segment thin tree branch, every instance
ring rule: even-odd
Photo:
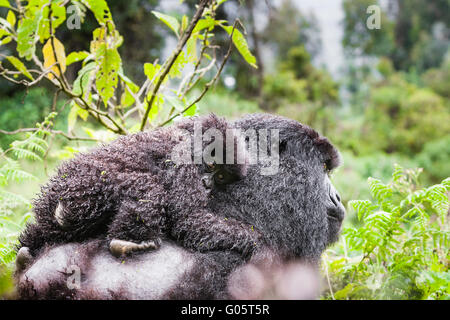
[[[210,0],[201,0],[198,6],[196,13],[192,19],[190,24],[180,39],[176,48],[174,52],[166,62],[163,67],[159,78],[157,82],[152,91],[148,104],[141,122],[140,131],[144,131],[147,121],[147,119],[156,97],[161,85],[167,76],[171,69],[174,63],[183,49],[187,41],[190,37],[195,26],[202,16],[203,12],[207,5]]]
[[[47,129],[43,131],[48,132],[52,134],[60,135],[67,139],[67,140],[74,141],[87,141],[98,142],[99,140],[92,138],[77,137],[75,136],[69,135],[62,131],[56,130]],[[41,130],[40,128],[23,128],[13,131],[7,131],[0,129],[0,133],[2,134],[9,135],[13,135],[21,133],[30,132],[35,132]]]
[[[230,42],[228,50],[216,74],[213,79],[206,84],[203,90],[199,96],[190,104],[184,109],[181,111],[175,114],[168,119],[162,123],[157,126],[161,127],[165,125],[177,117],[181,115],[187,111],[202,99],[204,96],[217,80],[221,73],[226,63],[230,56],[232,51],[233,45],[232,37],[235,29],[238,22],[238,20],[235,20],[232,31],[229,38]]]

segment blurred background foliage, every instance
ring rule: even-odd
[[[297,120],[314,128],[328,137],[342,152],[344,164],[331,176],[345,203],[353,199],[367,199],[371,196],[367,180],[371,176],[384,181],[389,181],[395,162],[406,168],[424,168],[419,180],[425,185],[436,184],[450,176],[450,9],[448,0],[388,0],[379,2],[374,0],[340,0],[343,16],[341,23],[342,38],[341,43],[345,57],[338,73],[331,73],[319,58],[323,51],[321,24],[313,13],[300,10],[296,0],[262,1],[251,0],[239,1],[230,0],[219,9],[217,18],[232,21],[237,17],[243,22],[250,47],[258,62],[259,69],[250,68],[235,50],[216,86],[198,103],[198,114],[213,112],[231,119],[253,112],[272,112]],[[176,42],[172,33],[159,22],[150,11],[157,10],[181,18],[184,13],[191,17],[197,0],[183,1],[131,0],[107,0],[117,27],[124,36],[124,44],[119,48],[125,72],[137,83],[143,83],[142,64],[162,57],[166,57]],[[44,84],[27,90],[0,79],[0,129],[9,131],[32,126],[44,120],[50,111],[54,90]],[[36,177],[32,182],[10,184],[5,188],[10,191],[19,190],[26,199],[31,199],[56,165],[74,152],[88,148],[92,143],[56,139],[44,162],[31,162],[26,158],[17,160]],[[65,28],[58,29],[58,36],[69,51],[78,51],[87,49],[96,25],[92,14],[87,16],[81,31],[73,32]],[[367,7],[374,4],[381,6],[381,29],[370,30],[366,27]],[[65,98],[61,94],[58,105],[61,110],[54,120],[55,129],[67,131],[69,109],[64,107]],[[91,135],[105,135],[93,121],[74,128],[76,132],[87,132]],[[6,150],[13,140],[27,138],[23,135],[0,135],[0,148]],[[7,269],[0,275],[0,294],[11,288]],[[349,226],[362,225],[351,209],[345,223]],[[17,221],[31,209],[25,205],[17,208],[13,220]],[[68,79],[75,79],[78,71],[77,66],[70,66],[66,74]],[[6,45],[0,47],[3,54],[14,51],[13,47]],[[224,33],[218,36],[225,42],[228,36]],[[1,16],[5,15],[7,10],[0,8]]]

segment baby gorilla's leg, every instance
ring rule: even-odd
[[[129,241],[115,239],[111,240],[109,248],[111,253],[116,257],[121,257],[129,254],[134,251],[139,251],[154,250],[159,249],[162,241],[158,238],[154,240],[145,241],[138,243],[133,242]]]
[[[109,227],[108,238],[110,241],[109,247],[112,254],[117,257],[123,256],[133,252],[159,249],[161,244],[159,222],[162,213],[156,213],[154,208],[150,206],[130,200],[127,200],[122,203],[118,213]],[[155,215],[151,215],[152,211]]]

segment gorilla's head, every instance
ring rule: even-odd
[[[212,204],[215,212],[220,212],[227,216],[233,216],[246,221],[253,225],[265,235],[269,244],[278,250],[285,258],[304,258],[311,261],[317,261],[326,246],[337,240],[345,212],[339,196],[329,178],[329,173],[339,165],[340,157],[335,147],[325,138],[312,129],[293,120],[268,114],[252,114],[235,122],[235,127],[240,129],[249,144],[254,131],[259,142],[264,134],[272,138],[277,130],[280,138],[272,143],[278,143],[279,164],[276,172],[270,175],[263,174],[263,165],[250,165],[246,178],[228,187],[227,192],[216,195],[216,199]],[[264,150],[258,148],[259,160]],[[271,150],[270,141],[267,149]]]

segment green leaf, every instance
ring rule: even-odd
[[[50,8],[47,6],[41,8],[43,9],[39,12],[38,33],[39,39],[41,43],[50,37],[51,33],[55,34],[55,30],[66,20],[66,10],[64,6],[60,6],[63,2],[61,0],[52,2],[51,8],[51,12],[52,16],[50,17]],[[52,19],[52,26],[53,32],[50,32],[50,18]]]
[[[82,1],[94,14],[98,22],[103,25],[108,21],[112,23],[112,18],[111,13],[106,1],[104,0],[82,0]]]
[[[25,57],[27,60],[31,60],[32,57],[35,52],[36,44],[36,35],[38,24],[36,19],[32,18],[25,18],[20,22],[17,32],[18,36],[17,37],[17,50],[21,58]]]
[[[170,70],[168,75],[171,79],[172,78],[178,77],[182,75],[182,71],[187,62],[186,56],[184,52],[185,51],[181,51],[177,58],[174,62],[171,69]]]
[[[185,15],[183,15],[182,19],[181,32],[180,30],[181,34],[185,29],[186,31],[186,29],[188,25],[188,20],[189,20],[187,16]]]
[[[79,95],[83,94],[84,98],[90,91],[91,87],[89,81],[92,73],[95,69],[95,62],[91,62],[87,64],[78,72],[78,76],[73,85],[73,92],[75,95]]]
[[[207,28],[210,29],[214,27],[215,25],[215,20],[210,17],[206,17],[206,18],[199,20],[194,28],[192,33],[194,34],[197,33],[202,30]]]
[[[229,0],[218,0],[217,2],[217,6],[219,6]]]
[[[123,70],[119,70],[119,76],[125,84],[125,88],[124,92],[121,97],[120,108],[125,108],[131,106],[135,101],[135,99],[131,93],[137,93],[139,90],[139,86],[138,86],[130,79],[123,74]]]
[[[156,74],[158,73],[161,68],[162,67],[158,64],[155,65],[150,63],[145,63],[144,66],[144,73],[148,78],[154,82],[157,82],[159,77],[156,77],[155,79]]]
[[[0,0],[0,7],[6,7],[10,8],[11,7],[8,0]]]
[[[155,99],[149,113],[148,118],[149,122],[151,122],[155,119],[158,114],[159,111],[162,107],[164,103],[164,100],[162,95],[158,95]],[[145,106],[146,108],[146,105]]]
[[[6,59],[19,71],[31,80],[34,80],[31,74],[27,69],[26,67],[20,60],[13,56],[7,56]]]
[[[195,104],[188,109],[188,110],[183,113],[183,116],[187,117],[191,117],[196,115],[197,111],[197,105]]]
[[[14,27],[16,22],[16,17],[13,11],[11,10],[10,10],[7,15],[7,19],[6,19],[9,23],[12,26],[10,27]]]
[[[0,29],[0,38],[4,37],[5,36],[10,36],[11,34],[11,33],[3,29]]]
[[[186,48],[187,58],[189,62],[191,62],[195,63],[197,60],[197,40],[195,36],[191,36],[188,40],[186,44]]]
[[[88,111],[83,109],[78,106],[78,104],[73,101],[71,103],[71,109],[68,116],[68,132],[72,132],[75,127],[78,116],[79,117],[86,121],[89,115]]]
[[[106,45],[110,49],[116,49],[121,46],[123,42],[123,38],[117,30],[111,31],[113,32],[109,32],[103,27],[94,30],[93,35],[93,39],[90,46],[91,53],[96,54],[99,49],[102,45]]]
[[[225,26],[221,25],[221,26],[230,36],[232,32],[233,33],[232,38],[233,43],[236,47],[241,55],[245,60],[250,65],[255,68],[258,68],[256,63],[256,59],[250,51],[247,42],[245,38],[240,31],[236,28],[235,28],[233,32],[233,26]]]
[[[77,52],[73,52],[68,55],[66,59],[66,65],[68,66],[76,62],[79,62],[84,60],[89,54],[89,52],[84,51],[81,51]]]
[[[106,107],[109,99],[114,96],[115,89],[118,83],[118,73],[121,66],[121,59],[117,49],[107,49],[105,44],[100,46],[100,47],[97,53],[97,64],[99,68],[99,71],[96,75],[96,86],[99,93]]]
[[[0,45],[4,45],[12,41],[12,37],[6,37],[1,40],[0,41]]]
[[[152,11],[152,12],[156,17],[167,25],[170,29],[174,31],[178,38],[179,36],[178,30],[180,29],[180,25],[177,19],[176,18],[166,14],[161,13],[156,11]]]

